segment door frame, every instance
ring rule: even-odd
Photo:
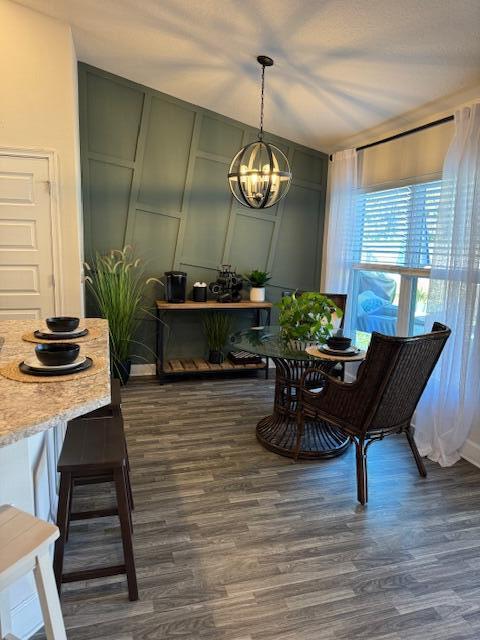
[[[58,156],[55,150],[35,148],[11,147],[0,147],[0,157],[10,156],[37,159],[46,159],[48,164],[48,178],[50,198],[50,222],[52,249],[53,281],[55,315],[64,315],[64,286],[61,267],[62,257],[62,236],[58,179],[59,174],[58,169]]]

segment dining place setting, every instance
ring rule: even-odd
[[[0,374],[7,378],[21,382],[57,382],[65,379],[83,377],[94,374],[106,366],[106,359],[90,352],[87,347],[83,347],[84,343],[91,342],[100,336],[100,331],[98,327],[94,326],[87,327],[85,321],[77,317],[63,316],[46,318],[39,327],[23,333],[21,337],[23,342],[35,345],[31,352],[22,354],[22,358],[9,361],[0,366]]]
[[[19,365],[19,370],[26,375],[51,377],[55,376],[65,376],[89,369],[93,363],[92,358],[80,354],[80,345],[71,341],[89,334],[87,327],[79,327],[80,319],[73,317],[52,317],[46,319],[47,330],[34,330],[33,335],[44,342],[36,344],[33,354],[22,361]]]
[[[325,343],[306,346],[305,351],[312,357],[321,359],[326,356],[336,360],[343,361],[346,359],[353,361],[363,359],[366,353],[352,343],[352,339],[344,335],[342,329],[338,329],[334,334],[327,339]]]

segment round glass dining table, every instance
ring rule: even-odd
[[[314,349],[315,357],[304,350],[297,348],[283,338],[280,327],[270,326],[252,328],[235,333],[231,339],[232,346],[237,350],[241,350],[272,359],[276,369],[276,377],[273,413],[259,421],[256,428],[257,439],[266,448],[284,456],[293,457],[296,443],[296,417],[298,390],[303,373],[308,369],[315,368],[319,373],[314,378],[317,382],[316,387],[321,386],[321,373],[330,373],[338,362],[360,361],[364,359],[364,352],[358,352],[351,356],[333,356],[321,353],[318,349]],[[334,426],[321,420],[306,422],[298,457],[305,459],[317,459],[335,457],[345,452],[350,443],[350,439]]]

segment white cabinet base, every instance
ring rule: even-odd
[[[42,519],[52,521],[56,520],[57,498],[57,474],[56,467],[66,427],[63,422],[56,427],[4,447],[0,448],[0,504],[11,504]],[[9,600],[11,609],[12,629],[14,635],[23,640],[30,637],[44,625],[33,574],[17,581],[9,590]]]

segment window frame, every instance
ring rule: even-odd
[[[352,265],[353,271],[375,271],[391,273],[400,275],[400,285],[398,309],[396,328],[396,335],[405,336],[412,335],[412,321],[414,314],[414,293],[418,278],[431,279],[431,266],[415,268],[377,262],[373,263],[360,261]],[[442,179],[442,174],[438,172],[400,180],[396,182],[387,182],[356,189],[356,197],[385,190],[408,187],[423,183],[434,182]]]

